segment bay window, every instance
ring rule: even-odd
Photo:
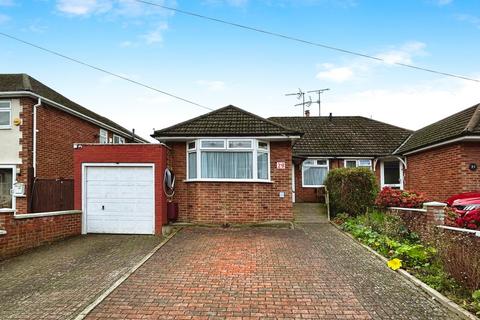
[[[329,169],[329,161],[326,159],[305,159],[302,164],[302,187],[324,187],[324,182],[328,173]]]
[[[269,181],[269,143],[253,139],[200,139],[187,143],[187,180],[218,180],[216,181],[260,180]]]

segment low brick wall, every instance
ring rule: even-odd
[[[392,215],[399,216],[403,221],[406,225],[409,230],[414,232],[420,235],[428,233],[427,218],[427,209],[420,209],[398,208],[388,208],[387,213]]]
[[[6,231],[6,234],[0,234],[0,260],[17,255],[29,249],[33,248],[59,240],[81,234],[81,212],[67,214],[21,218],[15,217],[12,211],[8,213],[0,213],[0,230]]]

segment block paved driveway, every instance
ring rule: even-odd
[[[20,256],[0,262],[0,319],[72,319],[98,296],[155,247],[162,239],[158,237],[149,236],[99,235],[89,235],[69,239],[49,246],[41,247]]]
[[[302,225],[295,230],[281,229],[223,229],[189,228],[181,231],[89,314],[88,319],[321,319],[460,319],[426,295],[422,291],[388,268],[370,253],[329,224]]]

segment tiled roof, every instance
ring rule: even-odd
[[[192,119],[167,128],[155,131],[152,137],[159,139],[173,137],[203,137],[226,136],[299,136],[301,132],[273,122],[234,106],[230,105]]]
[[[468,135],[480,135],[480,104],[478,104],[448,117],[439,121],[414,132],[402,146],[397,150],[396,154],[402,154],[435,144],[463,136]]]
[[[295,142],[293,150],[294,156],[329,156],[333,157],[344,156],[378,156],[389,155],[410,135],[411,131],[381,122],[366,118],[357,116],[345,117],[335,117],[274,117],[269,119],[280,124],[291,127],[297,130],[304,132],[304,136]]]
[[[106,118],[72,101],[34,78],[26,74],[0,74],[0,93],[5,92],[28,91],[32,92],[82,114],[83,115],[93,119],[122,132],[127,136],[131,136],[132,132],[129,130]],[[138,136],[135,137],[138,139],[146,142],[148,141]]]

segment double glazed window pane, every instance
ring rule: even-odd
[[[258,179],[264,179],[264,180],[268,179],[268,153],[263,152],[259,152],[257,156],[257,167]]]
[[[12,209],[12,194],[11,196],[10,191],[12,188],[13,178],[12,169],[0,168],[0,209]]]
[[[188,154],[188,179],[193,179],[197,178],[197,154],[196,152],[192,152]]]
[[[388,185],[396,185],[400,184],[400,163],[397,161],[387,161],[389,162],[384,162],[384,183]]]
[[[252,166],[252,160],[253,156],[252,152],[201,152],[201,172],[202,178],[234,179],[253,179]]]
[[[222,140],[206,140],[201,142],[201,147],[204,148],[225,148],[225,142]]]
[[[9,102],[0,102],[0,126],[9,126],[11,125],[10,121],[11,117],[11,107]]]
[[[323,185],[327,174],[329,170],[325,167],[305,167],[303,172],[304,178],[304,185],[312,186],[316,186]]]

